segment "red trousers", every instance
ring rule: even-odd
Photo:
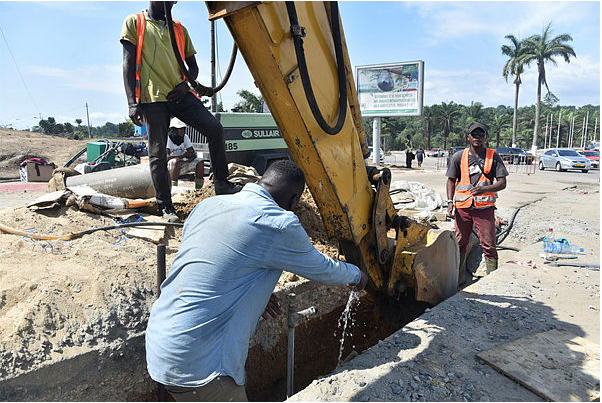
[[[471,209],[455,208],[455,221],[456,237],[458,241],[460,253],[465,253],[472,231],[474,225],[482,247],[485,257],[489,259],[493,259],[497,260],[498,256],[496,246],[496,232],[494,207],[482,209]]]

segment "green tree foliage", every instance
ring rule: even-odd
[[[522,82],[520,77],[524,69],[522,59],[525,52],[525,47],[523,43],[513,35],[509,34],[504,37],[512,43],[509,45],[502,45],[501,52],[505,55],[509,57],[509,58],[503,68],[502,74],[507,83],[509,76],[514,76],[515,78],[513,82],[515,85],[513,124],[512,146],[516,144],[516,137],[518,113],[519,88]]]
[[[241,90],[236,93],[243,99],[233,106],[232,111],[233,112],[261,113],[262,109],[263,101],[263,97],[256,95],[249,91],[245,90]]]
[[[575,51],[567,42],[572,41],[572,37],[566,33],[552,38],[551,22],[544,29],[541,35],[534,35],[525,40],[524,44],[525,48],[525,53],[519,58],[519,62],[524,65],[529,66],[532,62],[536,63],[538,71],[537,94],[536,103],[535,124],[533,134],[532,148],[536,148],[539,128],[541,101],[541,86],[545,85],[549,93],[545,67],[546,62],[550,62],[555,66],[558,64],[554,57],[562,57],[566,63],[570,63],[570,56],[576,57]]]

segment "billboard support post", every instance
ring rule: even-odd
[[[380,149],[381,127],[381,117],[374,117],[373,122],[373,164],[380,164]]]

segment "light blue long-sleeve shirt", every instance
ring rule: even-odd
[[[204,200],[191,212],[184,226],[181,245],[168,276],[161,287],[161,295],[152,307],[146,334],[146,354],[148,371],[153,379],[163,384],[187,387],[203,386],[218,376],[231,376],[240,386],[245,383],[245,366],[250,338],[283,269],[328,285],[358,284],[362,274],[356,266],[330,258],[314,248],[295,214],[279,207],[265,189],[255,184],[247,184],[238,194],[212,197]]]

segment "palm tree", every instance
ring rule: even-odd
[[[518,108],[519,88],[521,84],[521,80],[520,76],[523,72],[523,64],[519,62],[524,53],[524,49],[523,42],[519,40],[511,34],[505,36],[506,39],[510,40],[511,45],[502,45],[501,49],[503,54],[510,57],[503,68],[503,76],[507,82],[510,75],[514,76],[515,91],[514,104],[513,127],[512,146],[516,148],[516,140],[517,122]]]
[[[424,123],[424,131],[423,135],[424,139],[424,145],[426,150],[430,150],[431,146],[430,142],[434,123],[436,118],[436,108],[433,106],[430,107],[426,105],[423,109],[423,113],[421,118]]]
[[[500,135],[501,131],[509,125],[510,121],[510,116],[505,113],[501,114],[496,114],[490,127],[490,131],[496,134],[496,148],[500,146],[499,141],[500,143]],[[513,146],[515,146],[514,142],[515,140],[513,136]]]
[[[539,128],[539,124],[541,101],[541,87],[543,83],[549,92],[548,84],[546,80],[545,69],[545,63],[549,61],[555,66],[558,66],[554,56],[561,56],[565,62],[570,63],[570,56],[576,57],[574,49],[565,43],[573,40],[569,34],[564,34],[551,38],[551,23],[549,23],[543,31],[542,35],[533,35],[524,42],[524,54],[518,59],[518,63],[529,66],[531,62],[536,61],[538,70],[538,80],[535,119],[535,126],[533,134],[532,148],[532,152],[535,153],[537,148],[537,140]]]
[[[262,96],[258,96],[249,91],[245,90],[241,90],[236,93],[244,100],[237,102],[232,109],[232,112],[237,112],[258,113],[262,112],[263,98]]]
[[[471,124],[480,121],[480,119],[483,115],[483,104],[479,102],[477,102],[471,101],[471,105],[467,108],[466,112],[467,114],[467,118],[466,122],[467,128]]]
[[[460,110],[459,105],[452,101],[447,104],[443,101],[437,109],[437,114],[439,118],[443,121],[444,127],[444,145],[443,150],[447,149],[447,141],[449,134],[451,131],[456,117],[460,116]]]

